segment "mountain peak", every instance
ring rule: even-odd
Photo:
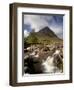
[[[50,37],[57,37],[55,33],[48,27],[47,26],[43,28],[38,32],[45,35],[46,35]]]
[[[51,29],[47,26],[42,29],[49,29],[47,30]]]

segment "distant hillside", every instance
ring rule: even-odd
[[[27,43],[32,44],[50,44],[56,42],[61,42],[62,40],[58,38],[56,34],[49,28],[47,27],[42,28],[44,29],[39,30],[39,32],[31,32],[30,34],[27,38],[26,37],[24,41]]]

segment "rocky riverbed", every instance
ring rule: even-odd
[[[24,71],[25,75],[26,73],[30,74],[34,74],[47,73],[55,73],[59,72],[62,73],[63,71],[63,45],[61,44],[55,44],[47,45],[49,44],[45,45],[35,44],[36,45],[31,45],[25,48],[24,49]]]

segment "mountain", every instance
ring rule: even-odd
[[[37,44],[35,43],[42,44],[52,44],[52,43],[61,41],[61,39],[59,39],[55,33],[48,27],[45,27],[40,30],[38,31],[40,32],[31,32],[29,36],[25,39],[25,43],[26,42],[30,44]]]
[[[51,37],[54,38],[58,38],[54,32],[49,28],[47,27],[42,28],[44,29],[39,30],[38,34],[43,36],[47,36],[51,38]]]

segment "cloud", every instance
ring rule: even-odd
[[[48,24],[45,20],[41,18],[37,15],[29,15],[25,16],[24,14],[24,24],[31,24],[31,28],[35,29],[36,33],[37,32],[43,27],[47,26]]]
[[[63,36],[62,32],[63,34],[63,22],[62,18],[63,20],[62,16],[58,16],[48,15],[24,15],[24,24],[29,25],[31,25],[31,28],[36,30],[34,31],[37,32],[44,27],[47,26],[51,29],[53,30],[51,31],[54,31],[57,36],[61,38],[63,37],[62,34]]]
[[[30,36],[29,35],[29,33],[25,28],[24,33],[24,37]]]
[[[50,26],[50,28],[51,28],[54,33],[55,31],[55,33],[59,38],[63,38],[63,27],[59,25],[54,25],[56,24]]]

